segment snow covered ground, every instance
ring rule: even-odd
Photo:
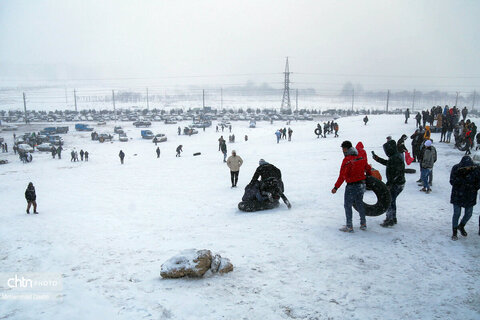
[[[63,288],[60,299],[43,301],[0,300],[0,319],[363,319],[479,319],[480,313],[478,207],[467,227],[469,237],[451,241],[451,215],[449,175],[451,167],[460,160],[462,153],[445,144],[435,143],[439,158],[434,169],[433,193],[426,195],[416,184],[419,174],[408,174],[405,189],[398,199],[398,225],[387,230],[378,225],[385,217],[367,218],[368,232],[358,231],[358,214],[354,212],[355,233],[347,234],[337,231],[344,223],[343,195],[344,185],[335,196],[330,192],[337,177],[342,156],[340,144],[344,139],[363,142],[369,155],[372,150],[383,156],[382,145],[389,134],[396,140],[404,133],[410,135],[414,130],[414,120],[405,126],[402,116],[371,116],[368,125],[364,127],[361,116],[339,119],[340,138],[317,139],[313,132],[316,122],[292,122],[293,141],[276,144],[274,130],[286,124],[259,122],[257,128],[250,129],[247,122],[233,122],[233,130],[237,143],[227,145],[229,154],[234,148],[245,161],[240,171],[239,188],[230,189],[229,172],[218,149],[218,134],[213,127],[190,137],[176,135],[177,125],[153,124],[152,132],[168,134],[168,141],[160,144],[161,158],[157,159],[153,142],[140,139],[140,130],[127,125],[129,142],[98,143],[90,140],[88,133],[71,132],[64,137],[66,144],[62,160],[53,160],[48,153],[35,153],[33,164],[22,164],[14,154],[5,157],[12,163],[0,166],[0,272],[53,272],[62,274]],[[256,213],[240,213],[236,207],[261,157],[282,169],[286,192],[293,206],[289,211],[283,203],[278,209]],[[161,264],[182,249],[209,249],[231,259],[235,269],[232,273],[197,279],[163,280],[159,276]],[[39,215],[25,215],[24,191],[30,180],[36,186]],[[72,147],[90,151],[90,162],[71,163],[69,153]],[[175,149],[181,143],[184,147],[182,158],[175,158]],[[121,165],[118,156],[120,148],[126,153],[125,165]],[[12,133],[2,132],[11,148]],[[113,122],[104,129],[96,128],[98,132],[113,131]],[[384,175],[384,166],[372,163]],[[433,139],[438,142],[440,134],[433,134]],[[202,152],[201,156],[193,157],[193,152]]]

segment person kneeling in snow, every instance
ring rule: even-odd
[[[251,180],[250,184],[252,184],[260,178],[261,178],[261,184],[260,189],[263,194],[269,194],[269,200],[273,197],[278,196],[282,198],[282,199],[289,209],[291,208],[291,204],[287,198],[284,194],[284,186],[281,177],[281,172],[278,168],[262,159],[259,159],[259,166],[256,170]]]
[[[344,141],[341,145],[345,157],[342,162],[339,176],[335,185],[331,192],[335,194],[345,180],[347,184],[344,197],[344,204],[346,219],[346,225],[338,230],[345,232],[354,232],[352,220],[352,206],[355,205],[360,215],[360,229],[365,231],[367,227],[366,224],[365,211],[363,201],[363,196],[366,189],[366,183],[365,185],[366,175],[364,174],[371,175],[371,168],[361,155],[359,157],[357,149],[353,148],[351,141]]]

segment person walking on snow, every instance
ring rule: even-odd
[[[425,147],[421,150],[420,155],[421,179],[423,184],[423,188],[419,191],[430,193],[431,191],[430,185],[428,181],[429,177],[432,173],[434,164],[437,160],[437,156],[436,149],[432,145],[432,140],[426,140],[424,146]]]
[[[25,198],[27,202],[27,206],[26,213],[29,214],[30,207],[33,205],[34,214],[38,214],[37,209],[36,196],[36,192],[32,182],[30,182],[25,192]]]
[[[338,123],[335,122],[333,126],[334,127],[335,135],[334,137],[338,137],[338,132],[339,128]]]
[[[52,158],[55,159],[55,157],[57,153],[57,151],[55,147],[53,145],[51,149]]]
[[[399,151],[397,144],[394,140],[390,140],[383,145],[384,151],[388,158],[388,161],[378,156],[372,151],[373,159],[379,163],[386,166],[387,183],[386,184],[391,196],[391,202],[386,214],[386,218],[382,224],[379,224],[383,227],[390,227],[397,223],[396,210],[396,200],[399,194],[403,191],[405,183],[405,165],[404,160]]]
[[[467,232],[465,230],[465,226],[471,217],[472,216],[473,208],[476,204],[477,192],[480,187],[480,167],[475,165],[470,157],[471,156],[464,156],[459,163],[453,166],[450,176],[450,183],[452,186],[451,197],[450,201],[453,205],[452,228],[452,240],[458,240],[457,234],[457,230],[460,230],[461,235],[465,237],[467,236]],[[464,208],[465,212],[460,224],[458,223],[461,213],[461,208]]]
[[[420,113],[421,112],[417,112],[417,115],[415,116],[416,124],[416,128],[420,127],[421,125],[421,121],[422,117]]]
[[[277,144],[278,144],[281,138],[282,134],[280,131],[281,130],[277,130],[275,133],[277,140]]]
[[[124,160],[125,156],[124,152],[121,150],[120,149],[119,156],[122,166],[124,164]]]
[[[226,162],[227,153],[227,149],[226,142],[223,140],[220,146],[221,152],[223,153],[224,159],[223,157],[223,162]]]
[[[365,115],[365,117],[363,119],[364,125],[367,125],[367,123],[369,120],[367,115]]]
[[[288,131],[288,141],[291,141],[292,133],[293,135],[293,131],[289,126]]]
[[[352,219],[352,205],[356,207],[360,216],[360,230],[366,230],[367,226],[366,224],[365,211],[363,200],[363,196],[366,189],[365,181],[366,179],[366,174],[371,176],[371,168],[362,157],[358,155],[358,151],[353,147],[351,141],[344,141],[341,145],[341,147],[345,156],[342,162],[339,176],[331,192],[335,194],[345,180],[347,184],[344,197],[344,204],[346,219],[346,225],[338,230],[345,232],[354,233]]]
[[[75,160],[75,152],[73,149],[71,152],[71,162]]]
[[[82,162],[84,159],[84,152],[82,148],[80,151],[80,156]]]
[[[89,155],[88,151],[85,151],[84,155],[86,163],[87,161],[88,163]]]
[[[237,186],[238,178],[239,174],[239,170],[243,163],[243,161],[241,157],[237,155],[235,150],[232,150],[232,154],[227,160],[227,166],[228,166],[230,170],[232,187],[233,188]]]
[[[161,157],[160,156],[160,149],[158,146],[156,149],[157,158]]]
[[[61,145],[57,148],[57,151],[58,159],[61,159],[61,154],[63,149]]]
[[[181,145],[179,145],[176,149],[176,157],[181,157],[181,152],[183,152],[182,148],[184,147]]]
[[[408,120],[410,116],[410,111],[408,107],[405,112],[405,124],[409,123],[408,122]]]

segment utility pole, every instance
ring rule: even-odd
[[[455,105],[458,109],[458,104],[457,106],[459,93],[457,90],[456,94],[456,98]]]
[[[68,99],[67,92],[67,88],[65,85],[65,92],[66,106],[68,105]]]
[[[112,99],[114,114],[114,118],[116,124],[117,117],[116,113],[115,100],[114,90],[112,90]]]
[[[149,97],[148,86],[146,89],[146,95],[147,107],[147,111],[149,108]]]
[[[296,89],[296,113],[298,113],[298,89]]]
[[[203,88],[202,93],[202,100],[203,102],[202,103],[204,109],[205,107],[205,91]]]
[[[473,94],[472,109],[473,111],[475,106],[476,91],[474,90]]]
[[[354,110],[354,89],[352,89],[352,113]]]
[[[223,88],[221,88],[221,109],[223,109]]]
[[[388,113],[389,102],[389,98],[390,92],[388,89],[387,93],[387,97],[386,108],[386,112]]]
[[[412,114],[414,111],[415,99],[416,93],[416,89],[414,89],[413,92],[412,107]]]
[[[74,96],[75,110],[76,114],[78,112],[77,109],[77,102],[76,93],[76,89],[74,89]]]
[[[26,101],[26,97],[25,92],[23,92],[23,96],[24,108],[24,116],[25,120],[24,118],[26,124],[28,124],[27,116]]]

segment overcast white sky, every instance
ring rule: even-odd
[[[299,87],[318,87],[328,83],[340,84],[347,80],[361,83],[369,89],[437,87],[442,90],[469,89],[480,89],[480,1],[420,1],[300,1],[263,0],[247,1],[138,1],[60,0],[40,1],[2,0],[0,4],[0,79],[25,79],[35,77],[42,79],[113,78],[139,78],[202,75],[253,74],[248,76],[231,76],[202,78],[194,80],[206,83],[235,83],[250,80],[258,82],[281,82],[281,75],[260,75],[264,73],[279,73],[283,71],[285,57],[290,56],[292,77]],[[175,77],[164,82],[178,83],[188,80]],[[300,73],[319,73],[322,75],[304,75]]]

